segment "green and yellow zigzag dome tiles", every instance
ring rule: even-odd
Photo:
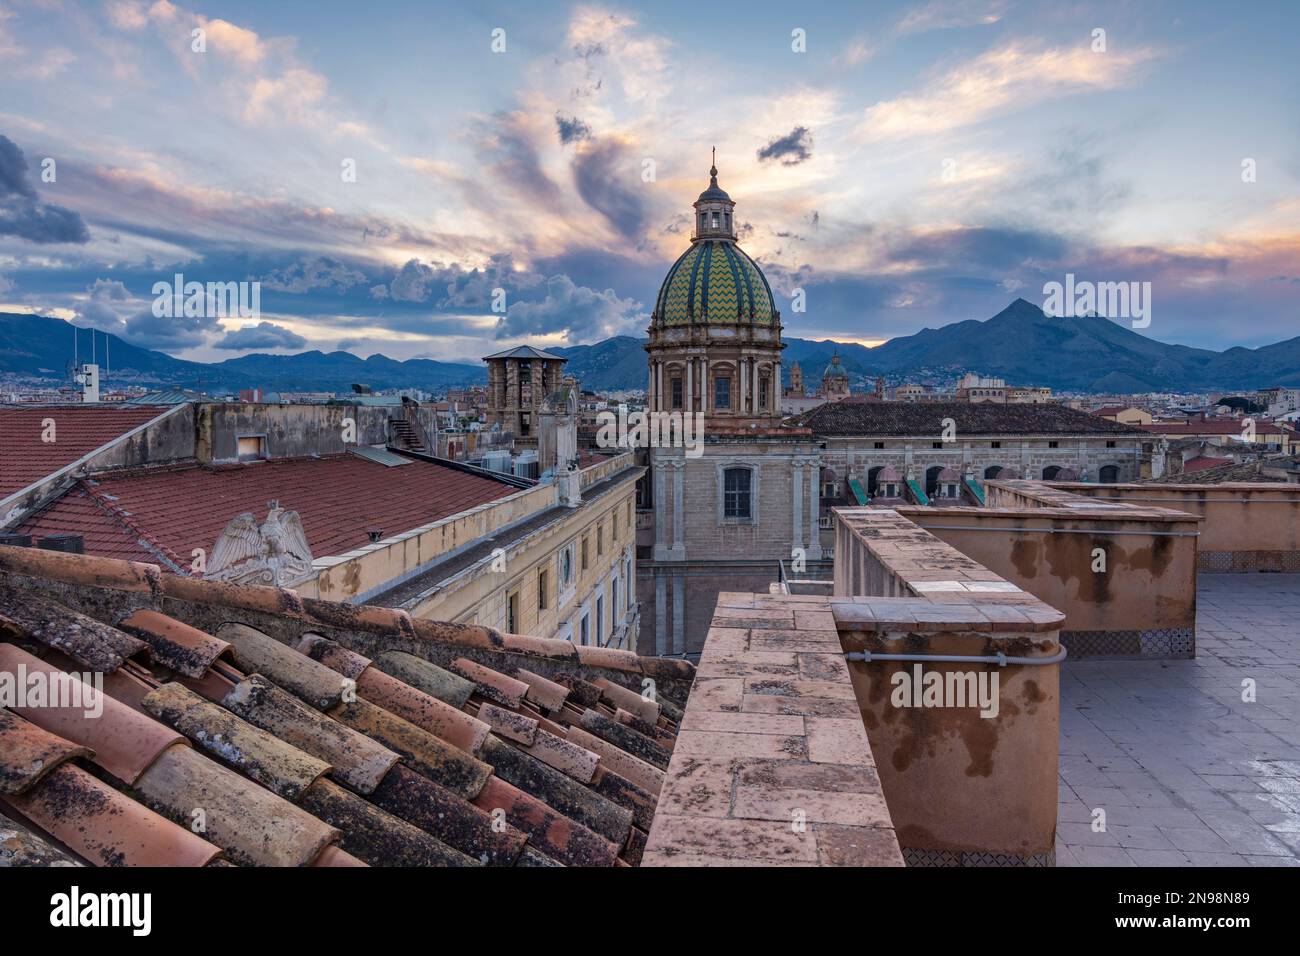
[[[774,320],[774,306],[770,287],[760,268],[730,239],[709,239],[695,242],[670,269],[657,298],[655,316],[660,325],[684,325],[698,322],[723,323],[750,321],[770,325]]]

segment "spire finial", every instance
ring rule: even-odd
[[[712,149],[712,161],[710,171],[711,180],[713,185],[717,185],[716,180],[718,172],[716,165],[716,145]]]

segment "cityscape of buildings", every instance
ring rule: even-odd
[[[7,785],[0,825],[16,862],[234,862],[242,865],[651,864],[1052,865],[1106,861],[1111,844],[1076,832],[1085,793],[1073,780],[1109,781],[1108,753],[1093,740],[1066,751],[1081,718],[1066,719],[1067,674],[1091,660],[1185,663],[1216,651],[1222,617],[1201,613],[1195,578],[1300,570],[1297,389],[1266,386],[1247,394],[1061,395],[969,371],[943,389],[908,382],[855,392],[836,352],[814,385],[795,362],[782,388],[782,317],[760,267],[742,251],[717,167],[694,205],[692,242],[666,276],[647,330],[647,388],[610,396],[583,389],[560,354],[527,345],[485,355],[486,387],[200,394],[180,389],[105,388],[93,363],[59,389],[11,383],[0,416],[0,644],[0,663],[48,675],[82,666],[103,676],[106,724],[18,702],[2,712]],[[1219,843],[1225,856],[1295,857],[1294,831],[1259,825],[1227,832],[1193,807],[1171,812],[1164,832],[1158,804],[1141,818],[1156,836],[1153,861],[1196,863],[1195,847]],[[940,652],[949,676],[965,661],[1002,690],[901,725],[881,682]],[[1196,771],[1132,749],[1114,776],[1177,789]],[[197,788],[229,794],[202,836],[175,829]],[[1265,805],[1294,798],[1268,769],[1256,782]],[[1293,631],[1274,616],[1275,654],[1294,662]],[[109,821],[123,813],[155,835],[133,844]],[[1207,807],[1242,793],[1201,775]],[[780,835],[814,790],[812,826]],[[155,742],[119,756],[104,740],[118,734]],[[235,818],[272,830],[297,820],[295,839],[257,835]],[[54,805],[53,788],[71,793],[84,827]],[[268,768],[280,750],[320,770]],[[21,763],[35,749],[51,755],[49,777]],[[1215,759],[1252,760],[1246,735]],[[944,719],[981,745],[953,748]],[[344,677],[364,695],[351,704],[336,688]],[[633,419],[668,425],[629,437]],[[260,786],[232,791],[232,773]]]
[[[602,891],[665,877],[697,921],[713,914],[679,879],[745,867],[782,892],[780,868],[819,868],[819,879],[960,880],[942,904],[920,883],[886,917],[916,940],[1014,925],[1020,937],[1097,928],[1237,929],[1281,919],[1285,885],[1263,869],[1300,869],[1300,359],[1294,98],[1276,76],[1294,66],[1295,10],[1256,3],[1230,17],[1202,2],[927,0],[815,5],[406,4],[369,8],[155,0],[0,0],[0,751],[0,886],[5,930],[91,928],[188,945],[216,899],[248,938],[348,946],[419,918],[496,914],[483,883],[439,871],[492,869],[516,893],[527,869],[618,870]],[[1047,888],[1051,901],[996,915],[990,888]],[[615,902],[566,926],[625,935],[633,917]],[[353,877],[255,871],[352,868]],[[344,908],[366,888],[380,905]],[[555,897],[551,875],[529,902]]]

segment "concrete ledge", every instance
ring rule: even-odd
[[[721,593],[686,708],[641,865],[646,866],[900,866],[904,863],[842,652],[829,600],[821,597]]]

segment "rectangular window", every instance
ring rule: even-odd
[[[635,530],[633,512],[633,502],[629,500],[627,504],[627,521],[629,534],[633,534]]]
[[[583,646],[588,645],[590,641],[589,628],[589,620],[588,615],[584,614],[581,619],[580,624],[580,641]]]
[[[603,525],[597,525],[597,557],[603,556],[604,552],[604,546]]]
[[[989,443],[991,448],[1001,448],[1002,445],[1001,441],[993,441]]]
[[[237,456],[240,461],[249,461],[266,459],[266,444],[264,436],[239,436],[237,440]]]
[[[675,377],[671,379],[671,408],[676,409],[681,409],[684,403],[683,394],[683,380],[679,377]]]
[[[724,410],[730,409],[731,405],[730,396],[730,379],[727,377],[719,377],[714,379],[715,391],[715,397],[714,408]]]
[[[589,566],[589,557],[588,538],[584,536],[581,542],[581,559],[580,566],[582,571],[586,571]]]
[[[507,600],[506,630],[510,633],[518,633],[518,606],[519,608],[518,592],[516,591],[509,594]]]
[[[751,514],[751,471],[747,468],[731,468],[724,471],[724,518],[749,518]]]
[[[1048,448],[1059,448],[1059,442],[1057,441],[1048,441]]]
[[[1116,446],[1115,441],[1106,441],[1106,448],[1115,448]]]
[[[600,645],[603,639],[604,627],[604,600],[603,596],[598,596],[596,603],[596,627],[595,634],[597,645]]]
[[[761,377],[759,387],[759,409],[765,409],[768,405],[768,377]]]
[[[884,449],[886,443],[879,441],[874,442],[874,449]]]
[[[611,617],[612,621],[616,620],[620,610],[619,599],[619,580],[615,577],[611,582]]]
[[[618,541],[619,537],[619,523],[616,511],[611,511],[611,518],[610,522],[611,528],[611,536],[613,541]]]
[[[539,569],[538,576],[538,599],[537,604],[539,611],[546,610],[548,606],[549,582],[549,575],[547,569]]]

